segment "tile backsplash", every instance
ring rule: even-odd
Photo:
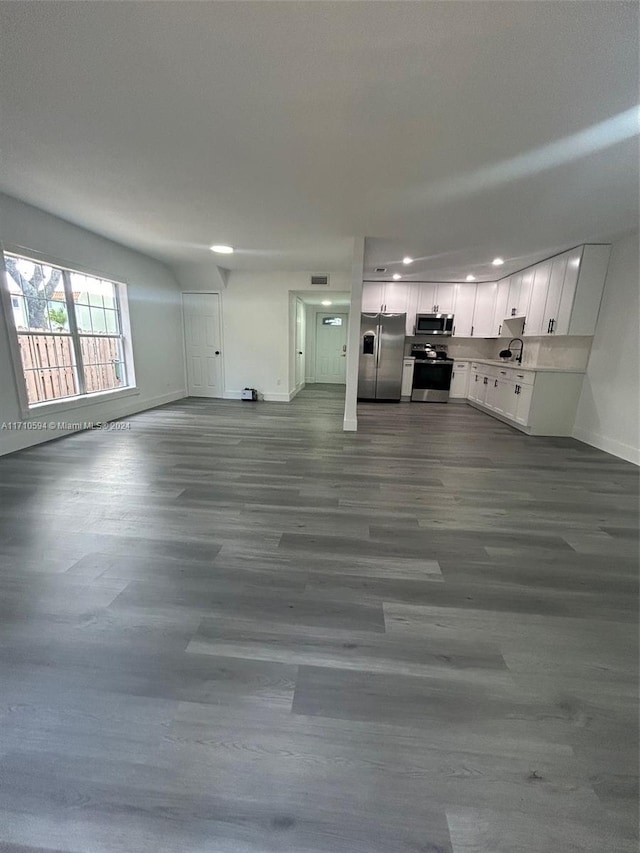
[[[588,362],[592,341],[592,336],[561,336],[555,337],[544,336],[540,337],[525,337],[522,364],[531,367],[552,367],[581,370],[586,368]],[[498,358],[500,351],[507,348],[510,338],[502,338],[491,342],[493,345],[491,358]]]
[[[567,336],[524,337],[523,359],[522,364],[531,367],[555,367],[577,370],[586,369],[593,337]],[[437,345],[445,345],[451,358],[470,359],[476,358],[485,359],[498,359],[500,351],[506,349],[510,341],[510,337],[489,339],[477,338],[450,338],[439,336],[420,336],[405,338],[405,355],[409,355],[411,344],[415,342],[427,342]],[[516,355],[516,344],[513,350]]]

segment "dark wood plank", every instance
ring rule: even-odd
[[[343,433],[341,387],[309,387],[289,405],[189,399],[134,416],[129,431],[81,433],[0,459],[0,849],[20,853],[116,853],[206,850],[212,853],[596,853],[637,850],[638,570],[638,469],[569,438],[530,438],[465,405],[360,405],[358,434]]]

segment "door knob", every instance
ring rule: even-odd
[[[302,355],[303,353],[302,351],[298,351],[298,355]]]
[[[220,351],[218,350],[216,350],[215,353],[215,355],[220,355]]]

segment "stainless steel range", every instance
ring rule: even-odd
[[[448,403],[453,365],[453,360],[448,357],[446,346],[423,343],[416,343],[411,345],[411,354],[415,359],[411,400],[421,402]]]

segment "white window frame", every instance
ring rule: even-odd
[[[15,384],[22,418],[26,420],[52,413],[81,408],[124,397],[140,395],[136,382],[128,299],[127,284],[103,272],[62,261],[21,246],[0,243],[0,302],[5,319],[12,359]],[[5,262],[4,253],[17,256],[36,263],[61,269],[67,303],[71,292],[70,273],[76,273],[106,280],[115,285],[121,334],[100,336],[121,338],[126,377],[129,384],[120,388],[88,393],[84,392],[84,375],[79,335],[77,329],[75,312],[69,312],[69,330],[76,361],[76,373],[80,393],[72,396],[30,404],[28,400],[26,380],[20,351],[18,331],[14,321],[14,315]]]

